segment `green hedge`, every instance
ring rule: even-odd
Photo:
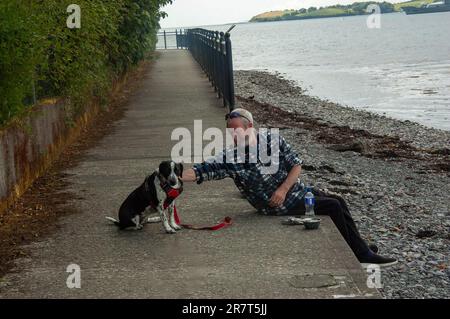
[[[27,109],[35,98],[40,99],[47,97],[66,97],[76,115],[91,97],[104,98],[109,90],[112,80],[122,74],[145,57],[146,53],[154,49],[156,42],[156,33],[159,28],[159,19],[165,15],[160,9],[172,0],[17,0],[0,0],[0,126]],[[68,16],[67,7],[74,3],[81,7],[81,29],[69,29],[66,24]]]

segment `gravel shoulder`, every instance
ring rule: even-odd
[[[297,151],[304,161],[303,178],[305,182],[321,189],[341,195],[349,202],[353,216],[358,223],[363,237],[379,246],[382,254],[395,256],[401,262],[396,266],[382,271],[382,293],[385,298],[450,298],[450,132],[426,127],[410,121],[400,121],[365,111],[348,107],[307,95],[302,88],[276,74],[259,71],[235,71],[236,93],[239,105],[252,111],[259,125],[267,127],[280,127],[282,133]]]

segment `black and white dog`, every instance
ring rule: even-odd
[[[144,224],[157,222],[161,221],[166,232],[171,234],[182,228],[177,224],[175,216],[176,212],[175,203],[175,199],[183,192],[183,185],[181,178],[183,171],[183,165],[170,161],[164,161],[159,165],[159,169],[152,174],[146,177],[142,185],[141,185],[130,194],[122,204],[119,211],[119,220],[109,217],[105,217],[121,229],[133,228],[136,230],[141,230]],[[160,216],[153,218],[148,217],[156,211]]]

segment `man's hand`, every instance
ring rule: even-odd
[[[269,206],[272,207],[278,207],[282,205],[286,199],[287,191],[284,187],[280,187],[274,192],[269,203]]]
[[[183,182],[195,182],[196,180],[196,175],[193,169],[191,168],[183,171],[182,178],[181,178]]]

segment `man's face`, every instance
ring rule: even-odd
[[[238,118],[233,118],[228,120],[227,123],[227,127],[228,129],[232,129],[232,134],[234,141],[235,145],[240,141],[246,141],[246,145],[253,131],[253,124],[248,122],[242,118],[240,117],[236,117]]]

